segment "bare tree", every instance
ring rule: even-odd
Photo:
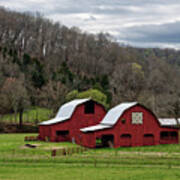
[[[22,80],[22,79],[11,78],[7,78],[5,81],[1,90],[1,104],[2,108],[9,110],[13,110],[15,113],[19,112],[19,127],[22,128],[23,122],[23,113],[26,107],[30,104],[28,95],[26,89]]]

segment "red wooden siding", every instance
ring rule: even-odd
[[[122,134],[120,137],[121,146],[126,147],[130,147],[132,144],[132,139],[131,134]]]
[[[152,134],[144,134],[143,141],[143,145],[145,146],[150,145],[154,145],[154,135]]]

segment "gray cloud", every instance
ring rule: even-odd
[[[13,10],[22,12],[26,11],[30,11],[34,12],[39,11],[47,17],[55,21],[58,21],[70,27],[77,26],[83,30],[89,32],[94,33],[103,32],[107,32],[113,35],[117,40],[117,41],[126,43],[130,45],[144,47],[165,47],[180,48],[180,40],[178,39],[180,30],[180,16],[179,12],[180,6],[179,0],[133,0],[110,0],[92,0],[90,1],[78,0],[27,0],[29,1],[20,0],[0,0],[0,5]]]
[[[180,21],[179,21],[172,23],[168,23],[160,25],[148,25],[136,26],[128,28],[123,29],[121,33],[118,38],[121,42],[123,42],[134,45],[142,47],[160,47],[164,48],[166,47],[179,49],[180,47],[180,38],[179,40],[180,32]]]

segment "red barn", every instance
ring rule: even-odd
[[[82,138],[81,145],[92,148],[94,148],[97,146],[97,142],[101,143],[102,146],[111,146],[115,147],[128,146],[141,146],[152,145],[165,144],[178,143],[178,130],[176,121],[172,119],[166,120],[168,119],[157,119],[156,117],[152,112],[142,105],[136,102],[129,103],[123,103],[111,109],[106,115],[100,123],[94,126],[91,126],[81,129],[81,134]]]
[[[55,118],[44,122],[40,123],[39,128],[39,139],[44,141],[47,137],[50,141],[58,142],[63,141],[70,141],[81,142],[80,129],[85,127],[90,126],[97,124],[102,120],[106,113],[104,107],[100,104],[90,99],[76,99],[61,106]]]

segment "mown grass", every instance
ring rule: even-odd
[[[30,109],[26,110],[23,114],[23,121],[27,123],[36,123],[47,120],[50,118],[51,118],[53,112],[52,111],[52,110],[46,108],[36,107],[31,107]],[[13,112],[12,114],[8,114],[2,115],[0,117],[0,121],[3,122],[18,123],[19,119],[18,120],[19,116],[19,113],[17,113],[16,117],[15,115]]]
[[[0,168],[0,179],[12,179],[25,180],[34,179],[43,180],[45,179],[50,180],[54,179],[69,180],[73,179],[76,180],[84,179],[89,180],[96,180],[94,179],[103,180],[117,180],[121,179],[140,180],[140,179],[147,180],[145,179],[152,180],[158,179],[163,180],[167,180],[171,179],[175,180],[180,178],[180,173],[179,169],[161,169],[154,167],[148,168],[143,168],[137,167],[139,168],[123,167],[98,167],[96,168],[92,166],[74,166],[58,165],[48,164],[44,165],[40,164],[32,165],[23,164],[19,165],[15,165],[11,164],[13,165],[4,165],[4,166]]]
[[[109,151],[119,151],[134,152],[166,152],[170,153],[173,152],[171,153],[179,152],[180,154],[180,145],[178,144],[162,144],[164,145],[151,146],[135,147],[122,147],[115,149],[107,149],[109,148],[99,149],[101,150],[97,149],[96,151],[100,151],[100,152],[104,151],[104,152],[108,150]]]
[[[0,137],[0,180],[9,179],[27,180],[32,179],[60,179],[64,180],[69,179],[85,179],[89,180],[94,179],[110,180],[117,179],[130,179],[134,180],[155,179],[172,180],[180,179],[180,145],[164,145],[144,147],[127,148],[109,149],[99,149],[93,150],[91,149],[82,153],[78,154],[77,153],[67,156],[60,155],[55,157],[51,157],[51,149],[78,147],[78,145],[70,143],[32,142],[27,143],[33,144],[38,144],[37,148],[33,149],[28,148],[24,150],[24,146],[27,142],[24,142],[24,137],[28,135],[28,134],[2,134]],[[31,136],[36,134],[29,134]]]
[[[0,168],[0,179],[15,179],[22,180],[37,179],[42,180],[47,179],[47,180],[51,179],[72,180],[70,179],[78,180],[82,179],[91,180],[96,180],[94,179],[103,180],[116,180],[123,179],[138,180],[140,179],[147,180],[145,179],[152,180],[158,179],[163,180],[161,179],[166,180],[173,179],[175,180],[180,178],[180,171],[176,169],[170,169],[172,170],[166,169],[165,170],[154,168],[140,168],[120,167],[122,168],[117,167],[113,167],[109,168],[105,167],[100,167],[96,168],[87,166],[80,166],[72,167],[61,165],[57,165],[53,166],[52,164],[48,164],[44,166],[38,164],[34,166],[35,165],[31,165],[21,164],[21,166],[13,166],[15,165],[10,166],[6,166],[6,165]]]

